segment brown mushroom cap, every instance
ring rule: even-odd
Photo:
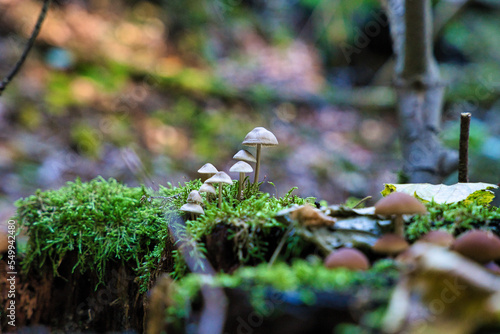
[[[233,165],[230,169],[229,171],[231,172],[244,173],[249,173],[253,172],[253,168],[247,163],[243,161],[239,161]]]
[[[419,200],[412,196],[404,193],[398,192],[394,192],[379,200],[375,205],[375,214],[383,215],[387,215],[416,214],[423,214],[427,213],[427,209]]]
[[[211,163],[207,163],[201,167],[198,171],[198,173],[203,174],[214,174],[218,172],[218,171]]]
[[[436,231],[431,231],[426,234],[419,239],[419,241],[423,241],[427,242],[444,247],[449,247],[454,243],[455,239],[452,234],[446,231],[442,230],[434,230]]]
[[[325,267],[332,269],[342,267],[352,270],[365,270],[369,269],[370,264],[366,256],[360,251],[356,249],[352,248],[340,248],[327,256],[324,262]]]
[[[239,150],[233,157],[233,159],[246,162],[249,163],[254,163],[256,162],[256,158],[249,152],[246,150]]]
[[[187,198],[187,203],[200,204],[203,202],[203,199],[198,191],[194,190],[192,191],[191,191]]]
[[[203,214],[204,212],[203,208],[198,204],[188,203],[186,203],[179,209],[184,212],[188,212],[196,214]]]
[[[215,195],[217,194],[215,189],[211,184],[205,183],[198,189],[199,193],[204,193],[202,192],[209,193]]]
[[[375,244],[372,247],[373,251],[377,253],[390,254],[397,254],[407,249],[409,246],[408,242],[400,236],[396,234],[385,234],[377,240]]]
[[[494,260],[500,258],[500,238],[493,234],[493,233],[480,230],[472,230],[464,233],[456,239],[451,248],[453,250],[468,258],[483,264]]]
[[[214,183],[222,183],[231,184],[233,183],[232,180],[229,175],[222,171],[220,172],[218,172],[213,176],[205,181],[205,183],[213,184]]]
[[[278,145],[278,141],[274,134],[268,130],[262,127],[256,127],[251,131],[247,134],[242,144],[248,146],[256,146],[259,144],[263,146],[274,146]]]

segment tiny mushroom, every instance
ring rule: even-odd
[[[239,150],[233,157],[233,159],[246,162],[249,163],[255,163],[256,161],[256,159],[249,151],[245,150]]]
[[[343,247],[329,254],[326,258],[324,262],[325,267],[330,269],[342,267],[352,270],[368,270],[370,265],[368,259],[365,254],[355,248],[351,248]]]
[[[218,183],[219,185],[219,194],[218,207],[220,208],[222,204],[222,185],[223,183],[228,184],[232,184],[232,179],[226,173],[221,171],[222,172],[218,172],[213,176],[205,181],[207,183],[211,184]]]
[[[244,197],[242,193],[244,189],[244,185],[245,173],[249,173],[253,172],[253,168],[247,163],[243,161],[239,161],[233,165],[230,169],[229,171],[232,172],[239,173],[238,193],[238,197],[240,198]]]
[[[500,238],[493,234],[493,233],[480,230],[471,230],[459,236],[455,241],[451,247],[451,249],[470,259],[482,264],[485,264],[489,262],[500,258]]]
[[[211,177],[217,173],[218,171],[215,167],[215,166],[210,163],[207,163],[201,167],[197,172],[205,176],[201,179],[203,180],[204,178],[205,180]]]
[[[242,144],[248,146],[256,146],[256,163],[254,180],[254,184],[258,182],[260,165],[260,161],[261,147],[264,146],[278,146],[278,141],[274,134],[268,130],[262,127],[256,127],[251,131],[247,134]]]
[[[405,214],[424,214],[428,212],[425,207],[419,200],[412,196],[401,192],[394,192],[379,200],[375,205],[375,214],[388,216],[391,215],[395,215],[394,226],[394,233],[404,237],[404,220],[402,216]]]
[[[184,212],[189,212],[191,215],[191,220],[194,220],[197,215],[200,215],[204,213],[204,211],[202,207],[198,204],[192,203],[186,203],[179,209]]]
[[[196,204],[201,204],[203,201],[203,199],[198,191],[194,190],[192,191],[191,191],[187,198],[187,203]]]
[[[203,192],[207,193],[207,200],[210,200],[210,196],[211,194],[215,196],[217,195],[215,188],[210,184],[206,183],[205,183],[198,189],[199,193],[203,193]]]
[[[393,256],[402,252],[406,250],[409,246],[408,242],[404,238],[397,234],[385,234],[376,241],[372,247],[373,251],[377,253],[388,254],[389,256]]]

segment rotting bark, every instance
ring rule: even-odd
[[[444,178],[456,169],[458,162],[458,156],[457,152],[446,149],[440,143],[438,135],[440,129],[444,91],[444,86],[441,81],[437,64],[432,53],[432,32],[431,5],[430,0],[387,0],[386,8],[391,26],[391,32],[396,60],[395,71],[395,87],[397,94],[397,106],[400,128],[400,136],[403,159],[403,172],[406,177],[406,181],[412,183],[441,183]]]

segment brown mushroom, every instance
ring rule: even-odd
[[[493,234],[493,233],[480,230],[472,230],[462,234],[456,239],[451,248],[453,250],[468,258],[473,260],[479,263],[484,264],[500,258],[500,238]]]
[[[391,257],[400,253],[406,250],[409,246],[408,242],[403,238],[399,235],[395,234],[385,234],[376,241],[372,248],[374,252],[378,253],[387,254]]]
[[[337,250],[329,254],[326,258],[324,262],[325,267],[330,269],[342,267],[352,270],[365,270],[369,269],[370,265],[367,257],[360,251],[354,248],[348,248],[344,247]]]
[[[375,205],[375,214],[387,216],[395,215],[394,224],[395,225],[394,232],[404,238],[404,220],[402,216],[405,214],[426,214],[427,212],[426,208],[419,200],[412,196],[401,192],[394,192],[379,200]]]
[[[232,179],[226,173],[221,171],[222,172],[218,172],[213,176],[205,181],[207,183],[211,184],[218,183],[219,185],[219,192],[218,207],[221,208],[222,202],[222,185],[223,183],[228,184],[232,184]]]
[[[248,146],[256,146],[256,163],[254,180],[254,184],[258,182],[260,165],[261,146],[278,146],[278,141],[273,133],[266,129],[262,127],[256,127],[251,131],[247,134],[242,144]]]
[[[420,238],[418,241],[422,241],[427,242],[444,247],[448,248],[452,245],[455,240],[455,239],[452,234],[446,231],[442,230],[435,230],[429,232]]]
[[[254,170],[253,169],[249,164],[243,161],[239,161],[232,166],[229,171],[239,173],[238,192],[239,196],[238,196],[241,200],[243,197],[244,183],[245,173],[250,173]]]

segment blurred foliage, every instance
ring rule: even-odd
[[[56,187],[78,175],[87,181],[102,173],[137,185],[146,173],[159,180],[180,181],[208,161],[225,168],[246,134],[255,126],[265,126],[275,131],[281,145],[268,154],[268,174],[285,190],[297,185],[307,195],[338,202],[350,196],[362,197],[376,193],[382,183],[396,181],[399,155],[395,129],[397,122],[393,113],[395,96],[390,86],[391,42],[379,2],[375,0],[333,1],[304,0],[292,1],[228,0],[140,1],[64,3],[54,5],[25,67],[2,97],[0,124],[9,145],[2,147],[1,171],[11,180],[0,188],[0,192],[10,200],[33,191],[31,186]],[[435,51],[447,86],[443,139],[451,148],[458,145],[458,114],[465,111],[473,112],[471,136],[471,180],[498,183],[495,167],[500,159],[499,143],[499,75],[499,7],[492,2],[480,1],[470,5],[459,15],[447,23],[436,40]],[[30,29],[21,23],[28,17],[36,17],[40,5],[34,1],[5,3],[5,21],[0,27],[1,38],[0,74],[17,60],[16,49],[21,47]],[[348,57],[345,53],[345,46],[357,47],[357,51]],[[374,24],[381,28],[371,34]],[[24,173],[26,163],[32,172]]]

